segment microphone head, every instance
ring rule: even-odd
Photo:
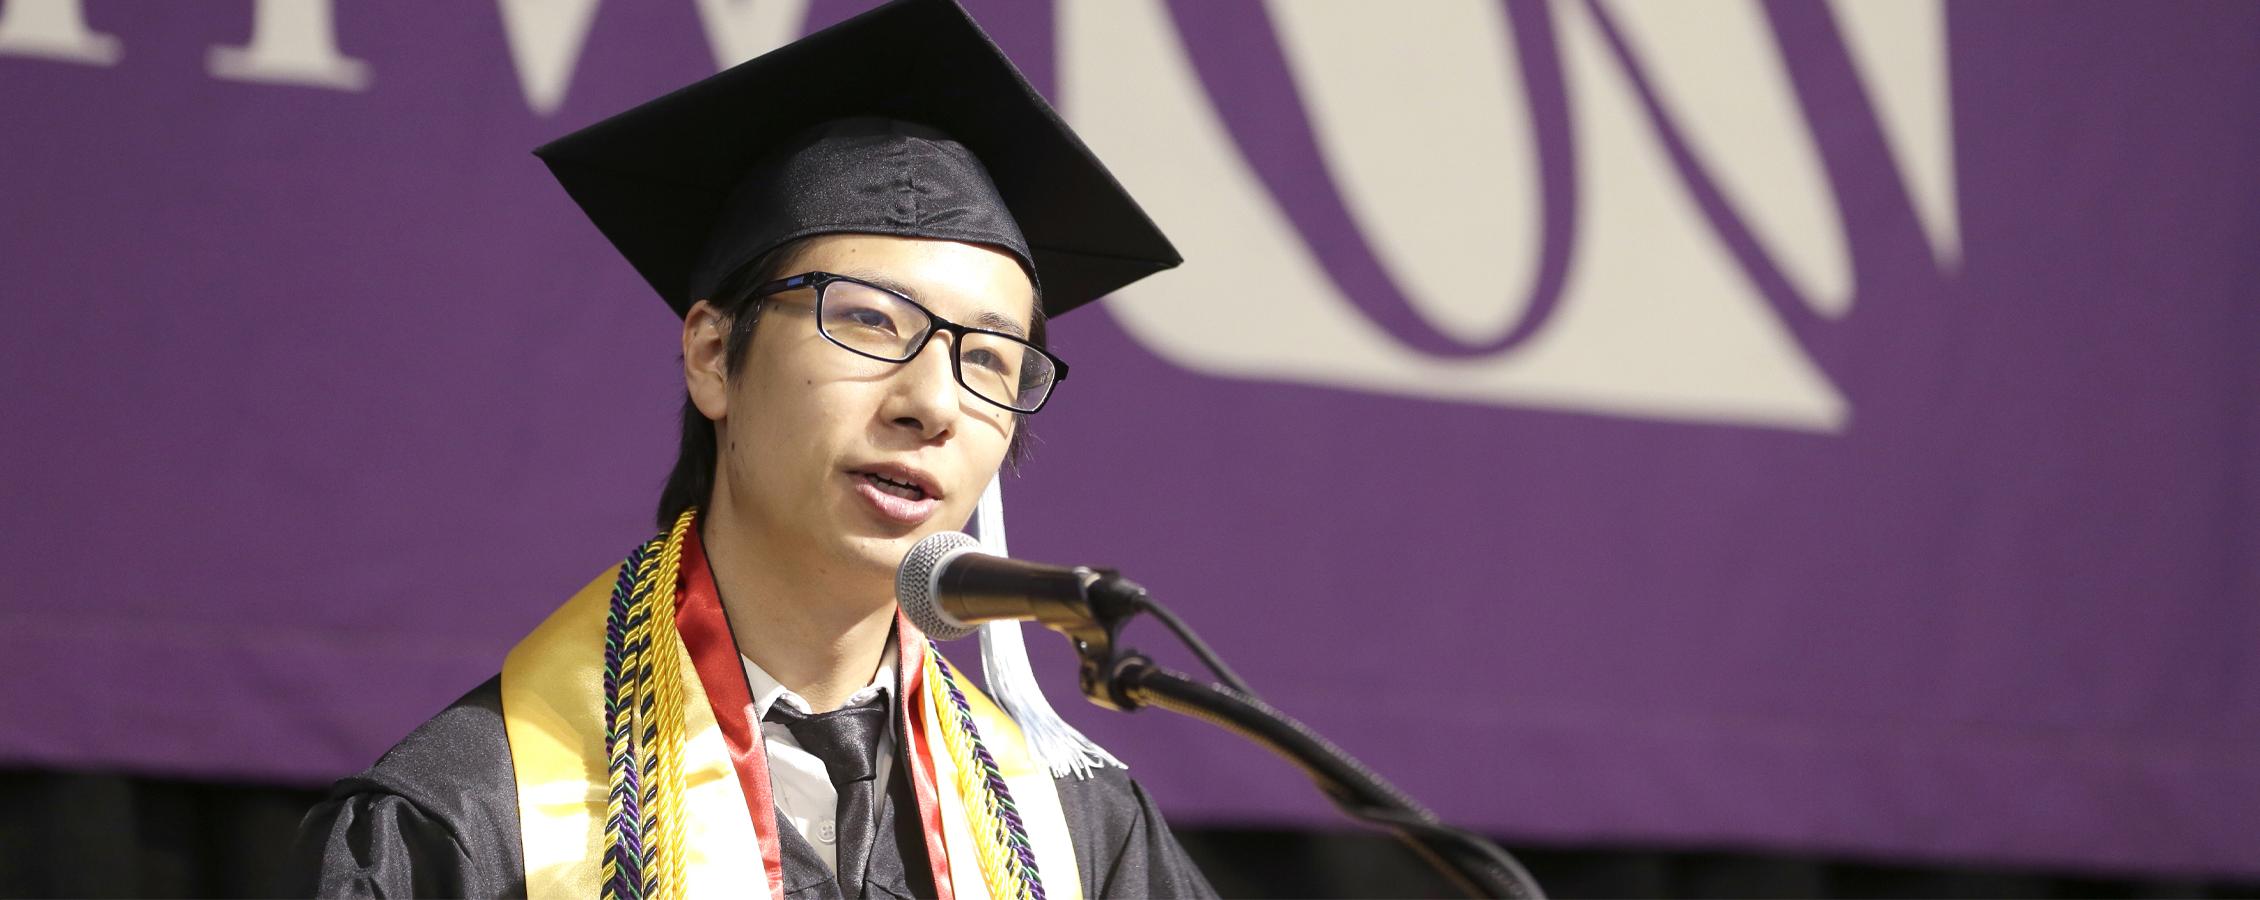
[[[952,620],[942,609],[936,583],[947,563],[958,555],[979,549],[979,542],[967,534],[952,531],[936,533],[918,542],[906,555],[899,567],[896,583],[898,604],[910,621],[929,636],[941,640],[954,640],[973,634],[978,628]]]

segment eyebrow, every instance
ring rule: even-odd
[[[984,329],[1002,332],[1025,340],[1027,335],[1023,326],[1008,317],[993,310],[983,309],[973,317],[968,324]],[[876,285],[917,301],[918,295],[905,284],[882,273],[852,269],[836,273]]]

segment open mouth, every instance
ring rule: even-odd
[[[863,472],[858,474],[879,490],[893,496],[915,501],[927,499],[928,495],[924,489],[914,484],[895,480],[873,473]]]

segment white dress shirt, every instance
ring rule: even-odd
[[[783,686],[750,659],[740,655],[754,703],[754,717],[761,727],[774,802],[781,814],[815,849],[828,868],[836,872],[837,833],[835,824],[838,796],[822,760],[801,747],[786,725],[764,721],[773,704],[781,703],[804,714],[816,713],[804,698]],[[858,705],[891,691],[895,684],[896,648],[890,639],[872,681],[847,699],[843,706]],[[893,716],[890,708],[887,728],[880,733],[874,770],[877,780],[874,801],[883,802],[893,759]]]

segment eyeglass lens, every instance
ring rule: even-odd
[[[889,361],[904,362],[921,347],[934,323],[928,313],[895,294],[851,281],[833,281],[821,289],[819,327],[826,337],[855,352]],[[984,399],[1023,413],[1041,406],[1057,378],[1051,359],[1027,343],[1005,336],[983,333],[958,333],[954,342],[958,376],[963,386]]]

